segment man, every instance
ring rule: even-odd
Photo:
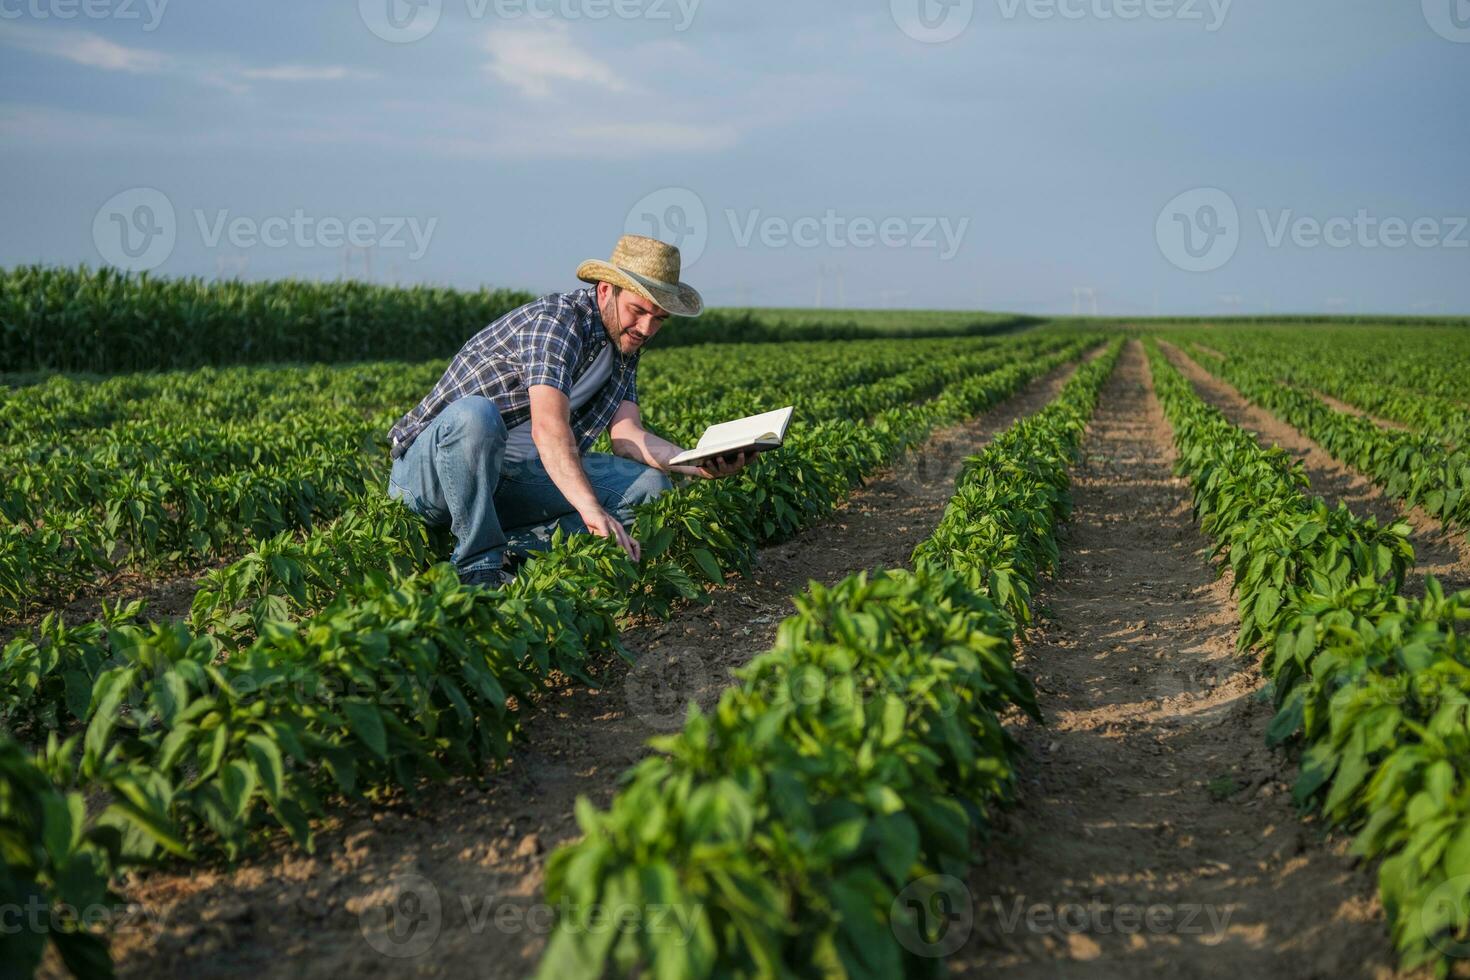
[[[671,488],[670,472],[712,479],[736,474],[749,462],[745,455],[699,467],[670,466],[669,461],[684,450],[644,429],[637,400],[637,369],[642,350],[671,314],[696,317],[704,307],[698,292],[680,280],[680,250],[648,237],[624,236],[608,262],[589,260],[578,268],[577,277],[593,286],[569,293],[553,294],[506,314],[468,340],[429,395],[393,427],[389,492],[434,525],[449,524],[457,541],[452,558],[465,584],[499,586],[511,577],[504,567],[507,550],[544,548],[552,527],[611,537],[637,562],[641,547],[626,531],[636,506]],[[604,430],[610,434],[614,455],[586,452]]]

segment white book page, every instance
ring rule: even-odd
[[[752,443],[773,435],[776,441],[782,440],[794,408],[785,408],[708,427],[696,445],[695,449],[704,450],[720,446],[738,446]]]
[[[760,444],[767,446],[779,446],[783,440],[795,407],[781,409],[708,427],[694,449],[685,452],[674,458],[670,463],[678,464],[700,460]]]

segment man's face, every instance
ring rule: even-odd
[[[606,283],[598,283],[598,300],[604,323],[610,338],[624,355],[630,355],[638,351],[659,331],[669,314],[660,307],[628,289],[618,289]]]

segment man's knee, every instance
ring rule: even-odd
[[[672,489],[672,483],[668,475],[654,467],[642,466],[641,470],[630,484],[625,495],[625,502],[630,506],[647,502]]]
[[[441,416],[448,433],[456,439],[470,445],[505,442],[507,430],[499,411],[492,401],[482,396],[473,395],[458,399],[443,410]]]

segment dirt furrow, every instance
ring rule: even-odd
[[[1367,419],[1382,428],[1402,432],[1411,431],[1411,427],[1407,425],[1373,415],[1355,406],[1334,397],[1322,391],[1313,389],[1311,393],[1335,411],[1346,414]]]
[[[1074,484],[1075,514],[1066,532],[1059,572],[1037,599],[1041,618],[1024,643],[1024,666],[1036,678],[1047,726],[1024,724],[1017,733],[1026,750],[1020,800],[982,851],[965,893],[975,928],[948,964],[957,975],[1048,979],[1078,977],[1350,977],[1390,975],[1388,944],[1370,873],[1344,856],[1344,843],[1303,822],[1288,798],[1295,763],[1266,747],[1265,730],[1272,713],[1254,657],[1234,652],[1239,617],[1227,578],[1218,580],[1208,561],[1209,544],[1193,523],[1187,482],[1172,476],[1173,446],[1140,346],[1134,341],[1105,389]],[[946,925],[963,927],[966,909],[958,908]]]
[[[1420,508],[1405,507],[1385,494],[1369,477],[1337,461],[1324,449],[1286,422],[1249,403],[1234,387],[1212,375],[1176,347],[1162,342],[1160,346],[1175,365],[1183,371],[1202,398],[1222,412],[1231,422],[1256,433],[1263,445],[1277,444],[1302,461],[1311,483],[1312,492],[1323,497],[1331,505],[1344,502],[1358,516],[1373,516],[1381,525],[1404,519],[1414,528],[1410,536],[1417,558],[1415,574],[1405,586],[1404,594],[1417,595],[1423,592],[1423,575],[1434,574],[1449,592],[1470,587],[1470,545],[1462,535],[1456,535]]]
[[[602,806],[612,797],[619,774],[644,754],[647,738],[678,727],[690,698],[711,707],[729,682],[730,672],[772,644],[778,623],[792,611],[790,599],[813,579],[830,584],[862,568],[902,566],[939,520],[963,459],[1016,419],[1051,402],[1074,369],[1064,367],[974,421],[941,431],[897,466],[873,479],[830,518],[783,544],[761,550],[753,577],[717,589],[709,605],[685,609],[668,622],[629,630],[622,639],[639,657],[638,666],[607,665],[600,689],[567,687],[527,713],[514,757],[501,771],[432,788],[418,801],[395,800],[371,810],[356,809],[320,834],[315,856],[280,845],[234,869],[198,868],[143,876],[124,890],[140,907],[138,926],[121,934],[114,945],[121,975],[141,977],[243,977],[264,973],[312,978],[369,975],[525,977],[531,970],[553,920],[539,898],[546,854],[578,834],[572,813],[579,794]]]

